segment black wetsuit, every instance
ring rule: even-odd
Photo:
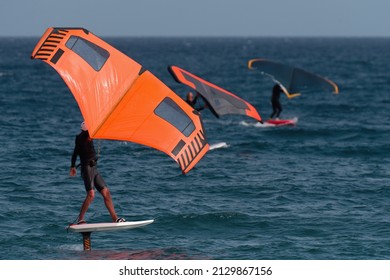
[[[272,119],[275,115],[277,119],[282,111],[282,107],[280,101],[279,101],[282,90],[280,86],[279,85],[275,85],[272,90],[272,95],[271,100],[273,111],[270,117]]]
[[[75,142],[75,146],[71,161],[71,167],[75,167],[76,161],[78,155],[80,157],[81,171],[81,177],[83,178],[86,191],[91,191],[94,185],[99,192],[106,187],[106,185],[103,179],[100,175],[97,169],[97,159],[93,141],[90,137],[88,131],[83,131],[78,135],[76,137]]]
[[[192,100],[194,101],[191,101],[187,99],[186,98],[186,103],[190,105],[193,108],[198,111],[200,111],[204,109],[205,108],[204,106],[196,108],[195,106],[198,98],[198,95],[196,95],[194,99]]]

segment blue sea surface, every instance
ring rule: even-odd
[[[390,259],[390,146],[390,39],[386,38],[120,38],[106,37],[106,41],[144,66],[182,97],[189,91],[188,87],[176,83],[166,69],[168,65],[177,65],[244,98],[256,107],[265,120],[271,114],[270,95],[273,81],[256,71],[247,70],[248,59],[263,57],[296,66],[329,78],[339,85],[340,94],[310,92],[290,100],[282,96],[283,118],[298,118],[297,127],[258,127],[253,119],[240,116],[225,116],[217,119],[207,110],[201,111],[209,144],[225,142],[227,146],[209,151],[191,172],[183,176],[178,166],[170,157],[154,149],[129,142],[100,140],[95,142],[100,151],[99,170],[110,188],[117,213],[129,220],[156,219],[153,224],[134,230],[92,233],[92,251],[83,251],[81,235],[65,231],[66,226],[76,219],[85,194],[81,176],[69,177],[69,170],[75,135],[79,133],[82,119],[77,103],[57,72],[42,61],[29,59],[38,38],[0,38],[0,209],[0,259],[22,260],[73,259],[302,259],[334,260],[339,259]],[[105,222],[111,220],[99,194],[85,216],[88,222]]]

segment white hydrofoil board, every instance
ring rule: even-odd
[[[145,226],[154,222],[154,220],[145,220],[143,221],[136,221],[122,222],[116,223],[112,222],[108,223],[93,223],[75,224],[70,226],[69,229],[70,231],[82,233],[85,232],[108,231],[112,231],[130,229],[136,228],[140,227]]]

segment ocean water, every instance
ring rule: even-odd
[[[57,73],[42,61],[30,60],[30,55],[39,38],[0,38],[0,241],[0,259],[77,259],[321,259],[390,259],[390,162],[389,158],[390,100],[390,39],[380,38],[107,38],[108,42],[140,63],[183,97],[190,89],[175,82],[167,71],[167,65],[177,65],[238,95],[253,104],[266,120],[271,112],[269,99],[273,81],[259,73],[247,69],[247,61],[252,58],[263,57],[294,65],[332,79],[340,86],[340,94],[311,92],[290,100],[282,96],[283,118],[298,118],[297,127],[257,127],[252,119],[236,116],[227,116],[216,120],[210,112],[202,111],[208,141],[212,144],[225,142],[226,146],[210,151],[188,175],[182,175],[176,163],[166,155],[147,147],[122,141],[97,141],[100,151],[99,170],[110,188],[117,213],[129,220],[156,219],[152,225],[133,230],[92,234],[92,251],[83,252],[81,235],[65,231],[66,226],[75,220],[85,195],[81,177],[70,178],[68,174],[75,135],[79,133],[81,115],[72,95]],[[90,222],[102,222],[111,220],[101,198],[98,194],[85,217]]]

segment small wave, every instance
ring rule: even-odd
[[[239,212],[229,211],[224,212],[215,212],[199,213],[175,214],[166,216],[164,219],[167,223],[167,224],[171,223],[175,225],[179,224],[183,226],[186,224],[192,227],[194,223],[199,223],[205,226],[218,223],[225,224],[226,221],[240,221],[250,219],[250,217],[246,214]]]
[[[83,246],[80,242],[80,244],[68,244],[60,245],[59,248],[60,250],[69,251],[83,251]]]
[[[8,79],[6,78],[10,77],[14,76],[14,73],[12,72],[0,72],[0,78]],[[5,81],[6,83],[8,82],[6,81]]]
[[[220,143],[211,144],[210,146],[210,150],[218,149],[223,148],[227,148],[230,146],[225,142],[218,142]]]
[[[245,121],[241,121],[240,124],[240,125],[248,127],[258,127],[262,128],[269,127],[273,127],[276,125],[265,123],[256,122],[250,123]]]
[[[245,126],[254,126],[255,123],[249,123],[245,121],[242,121],[238,124]]]

